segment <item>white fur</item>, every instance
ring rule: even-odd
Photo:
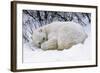
[[[53,49],[51,50],[55,49],[60,50],[67,49],[71,47],[76,44],[81,43],[83,43],[87,37],[87,35],[84,30],[82,26],[80,24],[73,22],[53,22],[53,23],[46,25],[42,27],[41,27],[34,32],[36,34],[33,34],[33,37],[37,38],[38,40],[34,39],[36,40],[32,40],[35,42],[40,41],[42,41],[44,42],[41,42],[41,45],[40,45],[43,50],[49,50]],[[47,36],[45,36],[42,34],[40,35],[42,36],[37,36],[35,35],[39,33],[36,33],[40,31],[41,29],[42,31],[40,32],[45,34]],[[46,39],[49,39],[47,40],[43,41],[43,40],[39,40],[41,37],[45,37]]]

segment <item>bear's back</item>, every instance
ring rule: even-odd
[[[46,28],[49,34],[49,32],[57,32],[61,29],[62,29],[65,30],[63,29],[70,30],[68,29],[72,30],[70,29],[77,31],[81,31],[79,30],[83,29],[81,25],[77,23],[73,22],[53,22],[49,24],[47,26],[46,24]]]

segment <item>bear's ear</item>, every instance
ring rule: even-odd
[[[34,32],[35,31],[32,31],[32,35]]]
[[[42,29],[40,29],[39,32],[42,32]]]

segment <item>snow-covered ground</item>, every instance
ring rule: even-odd
[[[88,37],[85,41],[84,44],[79,44],[75,45],[71,48],[67,50],[67,49],[62,50],[64,51],[50,50],[44,51],[40,49],[36,49],[34,50],[33,48],[33,50],[29,47],[32,47],[27,43],[25,44],[24,42],[23,47],[23,63],[38,63],[39,61],[39,63],[43,62],[41,63],[46,62],[44,63],[49,62],[58,62],[62,61],[60,62],[64,61],[68,62],[66,61],[84,61],[91,60],[92,56],[92,54],[91,50],[92,52],[91,47],[92,49],[91,42],[91,25],[89,24],[85,27],[84,27],[86,34],[87,32]]]

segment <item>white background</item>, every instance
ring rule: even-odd
[[[55,6],[57,7],[53,6],[54,7],[50,6],[36,5],[20,4],[18,4],[17,7],[17,27],[18,25],[17,30],[18,33],[17,38],[18,42],[17,43],[17,69],[25,69],[45,67],[59,67],[63,66],[80,65],[88,65],[95,64],[95,37],[94,33],[95,35],[95,9],[81,8],[74,7],[76,8],[70,7],[61,7]],[[22,38],[21,39],[22,35],[22,10],[24,9],[31,10],[35,10],[40,9],[38,10],[57,11],[62,11],[67,12],[65,11],[72,12],[85,12],[93,14],[91,15],[92,19],[91,17],[92,22],[90,23],[93,25],[89,26],[88,26],[84,28],[86,33],[87,33],[88,37],[85,41],[84,44],[84,46],[80,44],[74,46],[69,49],[71,50],[67,50],[59,51],[59,52],[55,50],[51,51],[45,51],[47,52],[41,51],[31,51],[28,47],[28,45],[26,48],[24,43],[23,50],[23,59],[24,63],[22,63],[22,40],[21,42]],[[92,32],[91,36],[89,35],[91,30],[92,30]],[[90,45],[92,46],[89,46]]]
[[[10,7],[11,9],[10,5],[10,1],[12,0],[0,0],[0,73],[12,73],[10,70]],[[42,73],[40,72],[47,73],[55,73],[53,72],[62,73],[67,73],[65,72],[70,73],[88,73],[86,72],[95,73],[99,73],[100,71],[100,66],[96,67],[88,68],[86,68],[69,69],[67,69],[53,70],[39,71],[35,71],[34,73]],[[30,1],[45,2],[49,2],[60,3],[75,4],[90,5],[98,5],[98,8],[100,3],[100,2],[96,0],[32,0]],[[99,45],[98,46],[98,57],[100,54]],[[98,24],[98,28],[99,30],[97,31],[100,31],[100,27],[99,29],[100,24],[99,26]],[[98,33],[98,36],[99,38],[100,37],[100,33]],[[99,42],[100,44],[99,40],[100,42],[100,40],[98,37],[98,44]],[[33,72],[24,72],[27,73],[33,73]],[[99,60],[100,62],[100,58],[99,56]],[[98,14],[100,12],[99,10]],[[99,25],[100,22],[98,23]],[[99,14],[98,17],[99,16],[100,16]],[[98,18],[99,21],[99,17]],[[21,73],[23,73],[22,71]]]

